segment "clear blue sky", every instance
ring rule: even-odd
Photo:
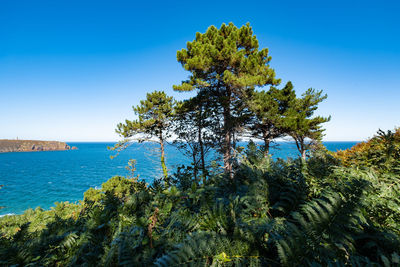
[[[272,58],[271,65],[284,83],[290,79],[299,93],[310,87],[324,90],[329,97],[320,107],[318,113],[332,116],[332,121],[326,124],[326,140],[362,140],[373,135],[378,128],[391,129],[400,124],[400,5],[398,1],[240,1],[184,1],[171,4],[166,1],[155,2],[111,1],[30,1],[2,0],[0,7],[0,138],[13,138],[76,141],[100,141],[119,140],[114,131],[116,124],[134,116],[131,107],[144,98],[146,93],[155,90],[163,90],[179,99],[186,98],[188,94],[172,92],[171,86],[178,83],[188,75],[176,60],[176,51],[185,47],[187,41],[193,40],[196,32],[204,32],[210,24],[218,27],[224,22],[232,22],[238,26],[250,22],[262,48],[268,47]]]

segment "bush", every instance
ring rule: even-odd
[[[235,168],[235,179],[221,179],[225,174],[216,174],[200,183],[189,176],[190,170],[180,169],[175,177],[171,177],[171,185],[155,182],[151,185],[132,179],[117,176],[104,183],[101,189],[89,189],[80,203],[58,203],[50,210],[28,210],[23,215],[0,217],[0,265],[75,266],[85,265],[101,266],[178,266],[193,265],[240,266],[359,265],[399,265],[400,237],[400,203],[399,176],[394,170],[396,154],[389,155],[390,162],[373,161],[363,162],[364,153],[371,153],[369,149],[354,153],[355,149],[332,156],[324,150],[315,151],[307,161],[297,159],[284,161],[267,158],[255,146],[251,145]],[[346,166],[349,161],[358,162],[353,166]],[[388,152],[387,146],[382,146],[382,153]],[[376,143],[370,143],[377,148],[382,145]],[[378,138],[375,142],[386,142]],[[397,153],[395,148],[390,153]]]

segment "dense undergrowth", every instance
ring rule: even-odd
[[[102,185],[101,189],[89,189],[80,203],[58,203],[50,210],[28,210],[22,215],[4,217],[0,219],[0,265],[21,266],[181,266],[187,265],[200,266],[208,265],[219,266],[340,266],[347,265],[362,266],[371,265],[398,266],[400,261],[400,184],[399,169],[400,135],[398,131],[385,133],[381,132],[369,141],[352,149],[333,154],[320,149],[314,152],[306,161],[298,159],[284,161],[267,159],[254,143],[250,143],[240,163],[236,165],[234,179],[224,179],[224,174],[216,174],[199,183],[183,172],[168,179],[159,180],[148,186],[135,178],[114,177]]]

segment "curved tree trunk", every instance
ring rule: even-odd
[[[223,151],[224,169],[226,173],[228,173],[230,178],[233,179],[232,167],[232,163],[231,142],[231,130],[230,123],[231,125],[230,118],[230,110],[229,105],[228,107],[224,107],[224,138]]]
[[[164,177],[167,178],[168,176],[167,169],[165,161],[165,157],[164,142],[162,134],[160,134],[160,140],[161,156],[161,164],[163,172]]]
[[[203,112],[203,108],[202,101],[199,106],[198,129],[198,139],[200,151],[201,168],[202,172],[203,182],[205,182],[206,176],[205,159],[204,146],[202,138],[203,120],[202,115],[203,117],[202,110]]]
[[[203,182],[205,181],[206,175],[205,161],[204,146],[202,138],[201,126],[199,126],[198,133],[198,138],[200,150],[201,168],[202,170]]]
[[[195,153],[192,154],[193,164],[193,170],[194,180],[197,182],[198,169],[196,157]]]
[[[265,157],[268,157],[270,149],[270,139],[266,137],[264,137],[264,153]]]
[[[302,159],[305,160],[306,160],[306,150],[303,148],[301,152]]]
[[[301,155],[301,157],[304,161],[306,158],[306,151],[304,138],[300,137],[298,137],[292,136],[295,141],[297,148]]]

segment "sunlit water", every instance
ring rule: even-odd
[[[6,207],[0,210],[0,215],[9,214],[19,214],[29,208],[41,207],[48,210],[56,202],[67,201],[74,202],[83,198],[83,193],[90,187],[98,187],[114,175],[128,175],[126,168],[129,159],[137,159],[136,173],[147,182],[151,182],[153,179],[161,176],[161,170],[159,161],[155,153],[153,144],[134,144],[114,158],[109,158],[116,153],[107,149],[108,145],[113,147],[113,143],[68,143],[72,146],[77,146],[79,150],[59,151],[32,152],[0,153],[0,184],[5,186],[0,190],[0,206]],[[167,146],[166,150],[168,167],[172,172],[178,165],[188,163],[187,159],[173,147]],[[293,143],[281,143],[279,147],[271,149],[273,156],[283,158],[296,157],[298,153]],[[352,146],[357,142],[325,142],[326,147],[330,150],[346,149]]]

